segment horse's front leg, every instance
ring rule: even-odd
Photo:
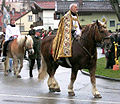
[[[101,98],[102,97],[98,91],[96,87],[96,80],[95,76],[96,66],[95,66],[89,70],[90,76],[92,87],[92,93],[95,98]]]
[[[16,58],[14,58],[13,62],[14,74],[14,76],[15,74],[17,78],[21,78],[21,76],[17,74],[19,73],[18,70],[18,59]]]
[[[77,71],[78,73],[77,69],[76,71],[72,69],[71,75],[71,79],[70,83],[68,87],[68,94],[71,96],[75,96],[74,90],[73,89],[73,85],[75,81],[77,76]]]
[[[24,58],[20,59],[20,65],[19,69],[16,74],[17,76],[17,78],[21,78],[21,75],[19,75],[21,71],[21,70],[23,67],[23,59]]]
[[[7,56],[6,59],[4,63],[4,75],[7,76],[8,76],[8,70],[9,58]]]
[[[16,75],[17,70],[16,68],[17,64],[16,66],[17,62],[17,61],[14,57],[13,60],[13,65],[14,75]]]

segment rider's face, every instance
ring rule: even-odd
[[[78,11],[77,5],[73,5],[71,9],[71,10],[73,13],[77,13]]]
[[[14,25],[15,24],[15,20],[11,20],[11,24]]]

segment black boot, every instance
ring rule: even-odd
[[[30,77],[33,77],[32,70],[31,68],[29,72]]]

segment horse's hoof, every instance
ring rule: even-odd
[[[69,96],[75,96],[75,93],[73,92],[68,92]]]
[[[21,78],[21,76],[19,75],[17,75],[17,78]]]
[[[49,88],[50,93],[51,92],[55,92],[55,89],[53,88]]]
[[[8,73],[5,73],[4,76],[8,76]]]
[[[8,73],[13,71],[10,69],[6,71],[8,72]]]
[[[93,96],[95,97],[93,98],[101,98],[103,97],[99,94],[97,94]]]
[[[54,92],[60,92],[61,91],[60,88],[58,88],[54,90],[56,91]]]

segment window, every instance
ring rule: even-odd
[[[115,27],[115,20],[110,20],[110,27]]]
[[[59,20],[60,18],[60,13],[54,13],[54,18],[55,20]]]
[[[24,31],[24,26],[20,26],[19,29],[20,27],[20,32],[23,31]]]
[[[28,21],[31,22],[32,20],[32,15],[29,15],[28,17]]]

